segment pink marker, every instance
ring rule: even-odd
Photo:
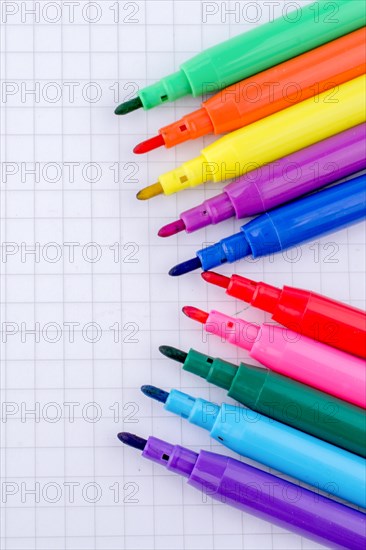
[[[241,319],[231,317],[213,310],[209,314],[193,307],[188,306],[183,308],[183,312],[189,317],[203,324],[206,332],[217,335],[222,339],[248,351],[250,356],[274,371],[361,407],[366,408],[366,363],[361,359],[299,334],[291,330],[265,323],[259,326]]]

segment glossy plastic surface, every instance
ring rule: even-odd
[[[273,320],[293,330],[334,347],[361,357],[366,358],[366,312],[313,292],[286,286],[281,289],[273,287],[262,282],[258,283],[234,274],[230,279],[226,294],[247,302],[253,306],[271,313]]]
[[[260,73],[250,78],[241,81],[221,91],[203,103],[202,108],[186,115],[179,120],[160,129],[159,133],[163,139],[163,143],[158,144],[170,148],[189,139],[194,139],[210,133],[221,134],[233,131],[287,108],[365,73],[366,64],[365,35],[364,29],[360,29]]]
[[[366,124],[361,124],[262,167],[241,177],[224,188],[224,192],[208,199],[200,205],[184,212],[180,216],[188,233],[192,232],[211,224],[216,224],[234,216],[238,219],[256,215],[292,200],[359,171],[363,170],[366,166],[366,153],[365,149],[366,129]]]
[[[362,359],[346,353],[289,330],[266,323],[259,326],[238,318],[234,318],[213,310],[209,315],[205,328],[206,331],[248,351],[251,356],[270,369],[363,408],[366,408],[366,372],[365,363]]]
[[[204,149],[200,156],[163,175],[158,178],[164,193],[168,195],[210,181],[218,182],[243,175],[271,162],[360,124],[366,120],[366,76],[361,76],[338,87],[317,96],[317,101],[311,98],[227,135],[219,139]],[[328,99],[333,93],[333,100]]]
[[[220,407],[209,401],[198,399],[177,390],[172,390],[164,406],[165,409],[210,432],[211,437],[234,451],[318,488],[360,506],[366,507],[366,495],[364,490],[366,479],[366,460],[351,453],[252,410],[223,403]]]
[[[366,458],[366,420],[365,411],[361,408],[285,376],[265,368],[241,363],[239,367],[217,358],[215,359],[191,349],[183,365],[183,369],[204,378],[209,382],[227,390],[230,397],[254,410],[328,442],[360,455]]]
[[[366,218],[366,175],[361,175],[343,183],[279,207],[258,217],[241,227],[241,231],[197,252],[197,257],[200,259],[204,272],[227,262],[231,263],[250,255],[255,258],[278,252],[340,229]]]
[[[334,0],[331,4],[325,0],[310,4],[271,22],[239,35],[206,50],[181,65],[180,71],[164,78],[157,83],[143,89],[138,94],[146,110],[153,107],[189,94],[196,96],[225,87],[282,62],[360,28],[365,24],[365,6],[363,2],[352,0]]]

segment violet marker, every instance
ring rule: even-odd
[[[179,219],[161,228],[158,236],[167,237],[185,231],[190,233],[212,224],[217,224],[232,217],[240,219],[256,215],[262,213],[362,170],[366,167],[365,141],[366,135],[366,123],[350,129],[246,174],[224,188],[223,192],[195,207],[182,213]]]
[[[168,470],[188,478],[188,484],[198,489],[203,494],[230,505],[306,537],[331,547],[353,550],[364,550],[366,546],[366,515],[351,508],[239,461],[222,455],[206,451],[194,452],[186,448],[152,437],[146,439],[124,432],[117,435],[121,442],[142,451],[142,457],[165,466]]]

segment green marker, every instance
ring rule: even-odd
[[[162,79],[158,82],[141,90],[137,97],[118,106],[114,113],[119,115],[126,114],[142,107],[146,110],[167,102],[174,101],[187,95],[199,96],[228,86],[301,54],[364,26],[366,21],[366,3],[362,0],[319,0],[245,33],[239,35],[206,50],[182,64],[179,71]]]
[[[239,367],[225,361],[202,354],[192,349],[187,353],[169,346],[161,346],[159,349],[162,354],[183,364],[183,369],[204,378],[209,382],[224,389],[228,390],[228,396],[232,398],[253,410],[359,455],[366,458],[366,417],[363,409],[276,373],[268,369],[242,363]]]

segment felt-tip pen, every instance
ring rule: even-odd
[[[248,409],[224,403],[220,406],[204,399],[198,398],[174,389],[168,392],[152,386],[142,386],[141,391],[149,397],[163,403],[166,410],[187,420],[191,423],[210,432],[210,436],[233,451],[277,470],[315,487],[359,506],[366,507],[365,483],[366,479],[366,461],[361,457],[272,419]]]
[[[180,70],[141,90],[137,97],[122,104],[115,110],[116,114],[125,114],[139,108],[149,109],[161,104],[189,95],[197,96],[203,94],[208,89],[213,90],[222,88],[266,69],[353,31],[365,25],[365,2],[352,0],[333,0],[332,4],[324,0],[320,0],[281,17],[248,32],[241,34],[202,52],[181,65]]]
[[[238,366],[218,358],[214,358],[191,349],[186,353],[170,346],[161,346],[158,350],[167,357],[179,362],[184,370],[199,376],[211,383],[228,391],[228,396],[251,409],[269,417],[361,456],[366,457],[366,419],[364,409],[358,407],[263,367],[256,366],[242,363]]]
[[[267,323],[260,325],[226,315],[220,312],[213,310],[208,313],[191,306],[184,306],[183,311],[186,316],[202,324],[206,332],[213,334],[228,342],[248,351],[250,356],[268,368],[291,378],[361,407],[366,408],[366,369],[365,361],[357,357],[284,328]]]
[[[366,217],[366,175],[362,174],[347,181],[278,207],[257,217],[241,227],[239,232],[223,239],[217,243],[202,249],[196,252],[196,257],[175,266],[168,273],[173,276],[178,276],[200,268],[206,271],[226,263],[232,263],[250,255],[256,258],[279,252],[312,240],[316,237],[336,231],[362,220]]]
[[[212,133],[223,134],[240,128],[316,95],[365,73],[366,66],[365,29],[360,29],[310,51],[224,89],[203,103],[201,109],[188,114],[179,120],[159,130],[159,135],[141,143],[135,147],[134,152],[138,154],[145,153],[159,146],[172,147],[180,143]]]
[[[187,448],[169,443],[151,436],[147,439],[125,432],[118,434],[120,442],[142,451],[143,457],[164,467],[169,471],[187,478],[187,483],[201,492],[205,497],[209,496],[218,501],[227,504],[303,536],[334,548],[353,550],[364,550],[366,543],[365,514],[314,492],[227,456],[202,450],[197,453]]]
[[[201,277],[206,281],[225,289],[227,294],[264,311],[271,313],[273,320],[295,331],[352,354],[366,358],[366,312],[313,292],[301,289],[285,286],[281,289],[262,282],[256,282],[247,278],[234,274],[230,278],[213,272],[204,272]]]
[[[224,187],[223,192],[213,197],[207,199],[201,204],[182,213],[179,219],[161,228],[158,236],[167,237],[183,231],[191,233],[212,224],[217,224],[234,216],[238,219],[257,215],[344,178],[361,171],[366,167],[366,124],[364,123],[261,167],[242,176],[237,180]]]
[[[163,193],[167,195],[211,181],[218,182],[231,178],[235,178],[276,160],[364,122],[366,118],[366,76],[361,76],[321,94],[315,98],[311,98],[222,137],[201,151],[201,155],[160,176],[158,182],[143,189],[137,195],[138,200],[146,200]]]

